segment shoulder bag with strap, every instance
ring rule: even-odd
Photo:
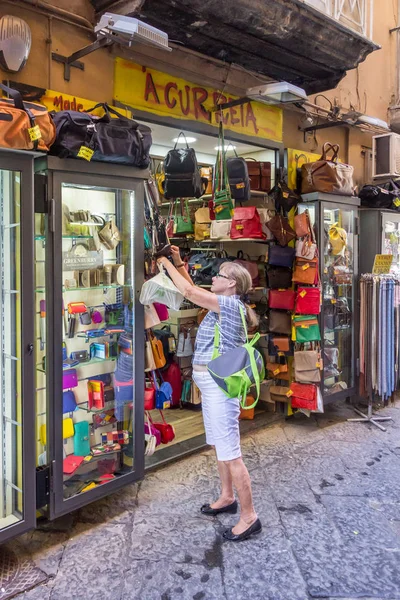
[[[219,129],[219,143],[221,150],[218,151],[215,170],[215,188],[213,202],[213,206],[216,220],[224,220],[229,219],[232,217],[234,205],[233,205],[226,163],[226,154],[224,140],[223,123],[221,118]]]

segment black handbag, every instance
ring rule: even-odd
[[[235,150],[235,157],[231,157],[226,160],[226,164],[231,194],[232,198],[240,203],[250,201],[250,182],[247,164],[244,158],[238,157]]]
[[[375,208],[399,210],[400,206],[400,189],[395,182],[391,181],[385,183],[380,186],[370,185],[366,185],[360,190],[359,195],[361,202],[361,206],[368,208]]]
[[[292,285],[292,270],[287,268],[281,267],[269,267],[267,271],[268,287],[271,289],[289,289]]]
[[[81,158],[96,161],[123,164],[146,169],[150,163],[150,149],[152,142],[151,130],[148,126],[140,124],[133,120],[123,116],[106,104],[98,104],[86,112],[68,111],[63,111],[51,113],[56,129],[56,139],[51,148],[50,153],[62,158]],[[104,110],[104,116],[100,117],[87,114],[101,106]],[[117,118],[111,118],[111,112]]]
[[[269,197],[273,199],[277,212],[282,211],[286,214],[293,208],[301,201],[301,197],[294,191],[289,188],[284,178],[284,175],[282,169],[278,174],[278,178],[276,183],[272,189],[269,193]]]
[[[164,195],[166,199],[185,198],[199,198],[204,194],[206,187],[202,180],[196,157],[195,150],[189,147],[183,132],[180,132],[176,142],[174,148],[168,152],[164,160],[164,170],[165,178],[163,182]],[[180,136],[184,137],[186,144],[186,148],[177,148],[177,146]]]

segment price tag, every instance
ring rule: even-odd
[[[38,140],[42,138],[41,131],[39,125],[35,125],[35,126],[28,129],[28,133],[31,141],[33,141],[33,142]]]
[[[236,230],[243,230],[244,228],[244,226],[242,225],[236,225]]]
[[[77,156],[82,158],[87,161],[90,162],[94,153],[94,150],[91,149],[86,146],[81,146],[78,152]]]
[[[383,274],[390,273],[390,271],[393,259],[393,255],[389,254],[383,255],[375,255],[375,257],[372,272],[374,274]]]
[[[219,213],[223,210],[223,206],[219,205],[214,208],[214,212],[218,214]]]
[[[301,325],[300,327],[303,329],[308,329],[309,327],[309,325]]]
[[[279,288],[278,291],[283,292],[287,290],[284,288]]]
[[[307,293],[306,290],[302,290],[303,291],[299,294],[303,299]]]
[[[248,306],[252,309],[256,308],[256,305],[254,304],[252,304]]]
[[[195,264],[193,268],[196,270],[202,268],[202,265],[200,264]]]
[[[331,304],[336,304],[337,300],[334,298],[331,299]]]
[[[208,230],[203,232],[203,237],[210,237],[210,231]]]
[[[289,193],[287,192],[282,192],[282,194],[283,198],[287,198],[289,197]]]
[[[279,353],[278,351],[278,356],[282,357],[285,356],[285,353],[281,351]]]
[[[328,269],[326,266],[324,269],[324,274],[328,274]]]
[[[273,375],[278,375],[280,373],[280,369],[278,368],[273,371]]]
[[[398,198],[392,203],[397,207],[399,207],[400,205],[400,199]]]
[[[173,234],[176,234],[177,229],[177,225],[176,222],[173,226]]]
[[[236,188],[238,189],[242,189],[245,188],[245,183],[243,182],[241,183],[236,184]]]
[[[306,270],[308,269],[310,265],[308,263],[302,266],[302,270]]]
[[[316,364],[316,368],[320,369],[321,367],[321,366],[320,362],[317,362]]]
[[[289,390],[286,394],[286,395],[288,398],[292,396],[293,395],[293,391],[291,390]]]

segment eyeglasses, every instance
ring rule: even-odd
[[[215,275],[217,276],[216,277],[220,278],[224,278],[228,280],[232,279],[231,278],[220,273],[219,273]]]

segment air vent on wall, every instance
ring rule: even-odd
[[[393,133],[388,134],[373,136],[373,178],[376,179],[388,177],[400,177],[400,135]]]

